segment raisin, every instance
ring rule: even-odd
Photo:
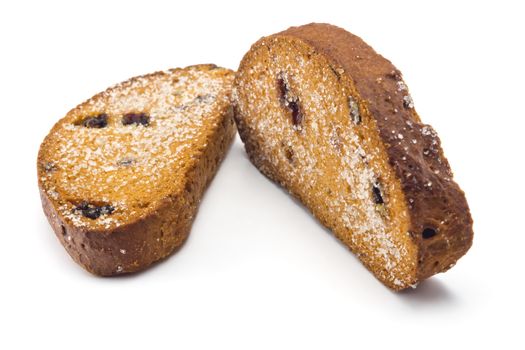
[[[46,162],[44,166],[44,170],[47,172],[53,172],[53,171],[57,170],[57,166],[52,162]]]
[[[85,201],[75,207],[75,211],[81,211],[82,215],[93,220],[98,218],[102,215],[108,214],[112,214],[115,209],[114,207],[108,204],[99,206],[99,205],[92,204]]]
[[[303,117],[298,104],[296,101],[290,101],[289,103],[288,101],[288,106],[292,112],[292,121],[293,125],[300,125],[302,121]]]
[[[280,95],[280,99],[281,103],[285,106],[291,111],[292,117],[292,122],[294,126],[298,126],[302,123],[303,119],[303,115],[300,107],[298,98],[290,96],[290,90],[288,85],[285,80],[281,76],[277,80],[277,84]]]
[[[357,125],[361,123],[361,116],[359,112],[359,108],[357,102],[352,98],[354,97],[349,96],[348,99],[348,105],[350,113],[350,116],[353,122]]]
[[[211,94],[207,94],[203,95],[198,95],[195,99],[196,102],[198,103],[202,103],[209,104],[214,101],[215,98],[216,97]]]
[[[123,116],[122,120],[122,124],[125,125],[129,125],[133,124],[138,125],[148,126],[150,121],[150,116],[145,113],[128,113]]]
[[[277,80],[277,85],[279,92],[280,99],[283,104],[284,104],[287,98],[288,91],[288,87],[286,83],[282,77],[279,77]]]
[[[422,236],[424,239],[428,239],[436,235],[437,233],[435,229],[426,227],[422,232]]]
[[[131,165],[136,161],[132,158],[123,158],[117,162],[117,165],[122,166],[126,166],[126,167]]]
[[[384,204],[384,201],[382,196],[381,191],[378,185],[376,184],[374,184],[372,188],[373,196],[374,196],[374,200],[376,204]]]
[[[107,121],[108,115],[105,113],[101,113],[99,114],[94,116],[90,116],[83,119],[80,124],[85,127],[90,128],[103,128],[107,126]]]

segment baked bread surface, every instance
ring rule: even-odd
[[[94,274],[107,276],[138,271],[169,255],[182,244],[188,235],[204,190],[214,175],[235,135],[230,98],[234,72],[211,65],[198,65],[180,69],[173,69],[134,78],[114,86],[83,103],[71,111],[54,126],[41,145],[37,165],[40,192],[44,211],[58,238],[75,261]]]
[[[472,221],[464,194],[455,182],[438,137],[432,127],[421,122],[400,71],[358,37],[340,28],[327,24],[311,23],[260,39],[243,58],[236,76],[234,88],[235,120],[250,159],[261,172],[281,185],[303,202],[322,223],[333,231],[385,285],[395,290],[407,288],[434,274],[448,270],[472,246]]]

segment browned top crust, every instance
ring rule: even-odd
[[[463,192],[453,180],[449,164],[443,153],[438,136],[431,126],[421,123],[401,74],[389,61],[377,53],[359,37],[333,25],[312,23],[304,26],[290,28],[274,35],[295,37],[305,42],[324,55],[336,66],[342,67],[344,72],[354,83],[360,95],[367,103],[368,110],[375,120],[389,157],[389,161],[400,181],[407,200],[411,220],[410,233],[413,240],[419,247],[418,281],[448,269],[471,247],[473,236],[471,215]]]

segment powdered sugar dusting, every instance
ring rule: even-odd
[[[204,144],[209,132],[220,120],[219,108],[229,105],[229,91],[233,77],[222,69],[200,69],[191,67],[184,70],[171,70],[133,79],[108,90],[70,112],[63,122],[56,127],[46,140],[48,149],[46,163],[56,165],[59,171],[42,171],[41,182],[49,197],[58,202],[59,212],[77,227],[115,227],[154,204],[155,198],[168,194],[186,168],[190,166],[199,151],[195,145]],[[113,213],[103,213],[96,221],[85,217],[74,207],[83,202],[110,204],[115,208]],[[105,113],[108,117],[107,127],[99,128],[84,127],[80,121],[85,117]],[[146,113],[149,117],[149,125],[134,124],[124,125],[121,118],[128,113]],[[144,193],[136,197],[137,188]]]
[[[384,204],[378,203],[373,193],[373,186],[378,183],[381,173],[377,168],[379,149],[365,149],[363,145],[369,143],[361,140],[357,132],[363,112],[360,108],[358,98],[339,88],[337,69],[329,66],[320,67],[316,61],[308,59],[308,55],[298,53],[293,45],[287,46],[274,40],[267,47],[252,54],[262,56],[250,60],[248,69],[239,71],[234,94],[242,127],[249,130],[253,142],[258,146],[254,161],[264,173],[280,181],[316,213],[334,218],[328,225],[337,232],[346,232],[340,237],[352,247],[365,245],[371,248],[369,252],[375,256],[366,258],[383,262],[384,270],[379,272],[383,278],[398,286],[407,285],[411,280],[400,266],[407,254],[406,248],[388,231],[391,218],[386,206],[396,199],[388,197],[386,188],[382,188]],[[276,77],[284,77],[291,90],[297,95],[303,115],[303,123],[298,129],[290,124],[290,112],[280,103],[279,90],[275,81]],[[317,198],[327,197],[331,198],[318,209]],[[272,45],[279,46],[279,55],[272,51]],[[398,84],[399,91],[407,90],[405,84]],[[340,96],[334,96],[332,90],[341,90]],[[395,131],[395,136],[402,140],[404,136]],[[328,164],[336,164],[335,169],[329,169]]]

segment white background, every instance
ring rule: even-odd
[[[431,2],[304,1],[294,4],[279,1],[237,2],[199,0],[185,3],[148,1],[144,3],[17,1],[0,3],[0,140],[1,144],[0,313],[0,349],[167,349],[353,349],[386,347],[390,349],[498,348],[524,348],[523,331],[524,300],[523,275],[525,225],[522,221],[525,197],[523,179],[524,145],[524,10],[503,0],[489,3]],[[437,129],[459,184],[466,192],[475,223],[474,247],[452,270],[422,283],[417,289],[395,294],[381,285],[342,244],[318,224],[305,209],[254,169],[237,140],[204,199],[188,242],[177,254],[139,275],[117,278],[97,278],[87,273],[70,259],[52,232],[42,212],[37,189],[36,160],[38,146],[55,121],[80,102],[111,85],[133,76],[172,67],[211,62],[235,69],[243,55],[259,37],[311,21],[335,23],[360,36],[402,70],[421,117]]]

